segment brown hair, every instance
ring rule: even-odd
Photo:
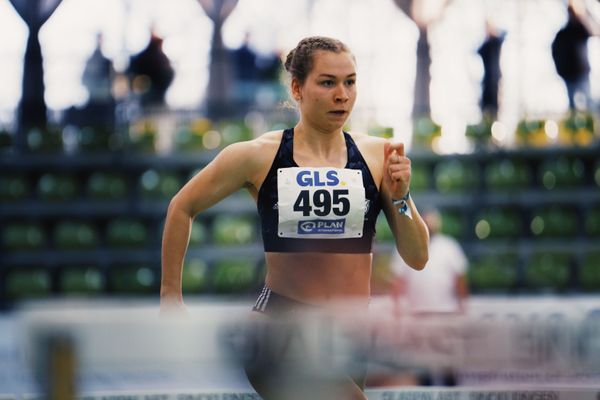
[[[318,36],[303,38],[292,51],[288,53],[284,65],[286,70],[302,85],[313,68],[313,57],[315,52],[319,50],[330,51],[336,53],[346,52],[350,53],[349,48],[342,42],[333,38]]]

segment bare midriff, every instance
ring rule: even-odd
[[[267,269],[266,284],[276,293],[299,301],[311,304],[322,305],[348,300],[367,304],[369,300],[372,254],[306,253],[280,253],[268,252],[266,255]]]

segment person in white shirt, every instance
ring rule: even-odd
[[[397,316],[406,315],[423,318],[453,317],[466,313],[466,302],[469,294],[466,276],[468,265],[468,260],[459,243],[452,237],[441,233],[442,221],[438,210],[433,209],[422,212],[422,217],[429,230],[430,237],[429,246],[429,258],[423,270],[416,270],[408,266],[399,255],[393,254],[391,260],[391,269],[395,276],[392,288],[393,311]],[[431,369],[427,368],[404,372],[388,378],[388,384],[410,384],[420,386],[457,386],[458,378],[453,368],[442,367]]]
[[[396,310],[400,312],[405,311],[412,314],[464,313],[469,292],[466,277],[468,261],[460,245],[454,238],[441,233],[441,216],[437,210],[429,210],[423,214],[423,218],[429,229],[430,236],[429,253],[429,259],[424,270],[415,270],[407,266],[398,254],[394,254],[391,259],[391,268],[395,276],[393,295]]]

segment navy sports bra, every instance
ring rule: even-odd
[[[258,193],[257,207],[261,222],[263,243],[266,252],[312,252],[335,253],[370,253],[375,233],[375,224],[381,208],[381,201],[379,192],[369,169],[353,139],[348,133],[344,132],[348,158],[345,169],[361,170],[365,190],[366,206],[362,237],[358,238],[329,239],[307,238],[287,238],[278,236],[278,225],[279,221],[278,208],[278,191],[277,172],[279,168],[299,167],[293,159],[293,129],[286,129],[283,133],[281,142],[271,167]]]

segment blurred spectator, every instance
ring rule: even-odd
[[[478,52],[482,60],[484,71],[482,82],[481,102],[480,103],[482,113],[485,117],[496,118],[498,110],[498,105],[499,83],[501,77],[500,60],[501,49],[504,39],[504,35],[497,30],[489,21],[486,21],[486,37],[481,46],[479,47]]]
[[[396,277],[393,287],[392,295],[394,302],[394,310],[398,314],[404,311],[417,316],[426,316],[457,315],[466,312],[466,301],[469,294],[466,277],[468,261],[459,243],[453,238],[441,233],[441,216],[437,210],[430,210],[423,213],[423,218],[428,227],[430,235],[429,254],[429,259],[424,269],[420,271],[409,268],[395,250],[392,255],[391,268]],[[438,371],[428,370],[417,371],[414,377],[416,384],[423,386],[439,385],[446,386],[457,386],[456,374],[450,369],[443,369]]]
[[[393,293],[396,310],[406,309],[411,314],[438,314],[463,313],[466,309],[466,300],[468,296],[468,288],[466,278],[466,273],[468,261],[458,242],[453,238],[441,233],[441,216],[437,210],[430,210],[423,213],[423,218],[429,229],[430,234],[429,259],[425,268],[420,272],[407,266],[395,250],[391,260],[391,268],[396,276]]]
[[[242,46],[232,51],[233,59],[235,67],[235,76],[237,80],[244,82],[252,82],[257,79],[258,73],[256,65],[257,55],[250,47],[249,43],[250,35],[246,34],[244,42]]]
[[[102,42],[102,35],[98,33],[97,40],[97,46],[87,62],[83,73],[82,82],[87,89],[89,94],[89,100],[83,111],[87,119],[103,124],[111,125],[114,120],[114,109],[115,103],[111,92],[113,76],[113,68],[112,61],[104,56],[101,50]]]
[[[231,56],[234,66],[234,74],[235,78],[234,95],[238,103],[238,107],[242,107],[244,113],[258,102],[261,94],[273,89],[271,86],[278,83],[280,70],[282,65],[279,57],[275,54],[260,54],[254,51],[250,44],[250,35],[247,34],[243,45],[239,48],[232,51]],[[277,97],[274,93],[272,97]]]
[[[587,40],[592,35],[583,12],[577,12],[572,2],[569,2],[567,23],[558,31],[552,43],[551,49],[553,58],[558,75],[563,79],[567,89],[570,110],[589,108],[590,96],[589,76],[590,68],[588,57]],[[577,101],[578,97],[583,101]]]
[[[245,40],[242,46],[236,49],[231,52],[234,70],[235,83],[234,86],[234,96],[239,104],[239,107],[243,107],[245,112],[249,107],[253,103],[258,79],[257,59],[257,55],[251,48],[249,44],[249,34],[246,34]]]
[[[140,96],[142,106],[161,106],[165,104],[165,94],[174,77],[174,71],[169,60],[162,50],[163,39],[157,36],[153,32],[147,47],[141,52],[131,58],[127,72],[132,82],[133,91]]]
[[[281,70],[282,66],[280,57],[277,54],[273,53],[272,54],[262,55],[258,55],[256,62],[258,73],[258,81],[268,83],[278,82],[279,78],[279,74]]]

